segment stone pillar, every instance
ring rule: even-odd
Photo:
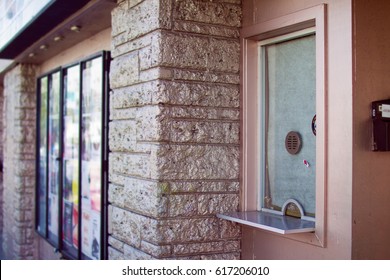
[[[4,136],[3,141],[4,145],[3,149],[4,161],[4,185],[3,196],[4,200],[3,237],[3,250],[6,258],[11,259],[32,259],[36,258],[34,226],[35,169],[36,114],[36,70],[35,66],[29,65],[19,65],[5,75],[4,84]]]
[[[109,153],[109,259],[240,259],[240,226],[217,218],[216,213],[238,210],[239,196],[239,108],[240,104],[239,89],[239,31],[241,16],[241,0],[202,1],[196,0],[127,0],[119,2],[112,14],[112,58],[110,80],[112,91],[110,95]]]

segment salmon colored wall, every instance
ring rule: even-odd
[[[314,0],[281,0],[277,1],[271,0],[243,0],[243,26],[245,27],[276,18],[307,8],[327,2],[328,38],[327,36],[328,48],[327,52],[328,60],[328,101],[328,172],[326,176],[327,180],[327,198],[325,218],[327,223],[325,233],[325,248],[316,246],[290,239],[287,237],[243,226],[242,253],[242,259],[351,259],[352,223],[352,153],[353,149],[352,128],[352,96],[352,7],[351,0],[330,0],[326,1]]]
[[[390,259],[390,152],[374,152],[370,151],[371,136],[370,105],[373,100],[390,99],[390,19],[389,15],[390,7],[390,1],[376,1],[354,0],[354,28],[356,36],[354,44],[355,50],[354,102],[353,107],[354,135],[353,174],[353,243],[352,258],[357,259]]]
[[[111,50],[111,28],[108,28],[85,40],[76,45],[71,48],[65,50],[60,53],[47,61],[41,64],[40,73],[43,74],[56,68],[64,65],[69,64],[93,54],[103,50]]]

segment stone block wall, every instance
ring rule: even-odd
[[[3,181],[3,251],[7,259],[32,259],[37,258],[36,253],[36,243],[34,231],[35,156],[36,118],[36,67],[31,65],[19,65],[6,74],[4,80],[4,107],[3,118],[4,122],[3,143],[4,176]]]
[[[238,225],[216,218],[215,214],[230,211],[237,211],[239,206],[239,125],[240,121],[239,72],[239,30],[241,18],[241,0],[221,0],[213,1],[191,0],[121,0],[112,13],[112,58],[110,80],[112,91],[110,95],[109,153],[109,259],[239,259],[241,230]]]
[[[4,102],[4,98],[3,87],[4,86],[0,85],[0,117],[1,115],[0,124],[0,242],[1,242],[3,231],[3,179],[3,150],[4,140],[3,136],[4,118],[3,112]],[[0,251],[2,252],[1,249],[0,247]]]

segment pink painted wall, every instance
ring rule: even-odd
[[[390,259],[390,152],[370,152],[371,135],[370,116],[370,103],[375,100],[390,99],[390,19],[389,15],[390,7],[390,1],[376,1],[354,0],[353,5],[354,15],[353,26],[355,34],[354,49],[355,53],[354,64],[355,71],[354,80],[353,115],[353,197],[352,258],[359,259]]]
[[[352,250],[352,207],[353,153],[353,125],[352,112],[353,96],[352,39],[352,7],[351,0],[330,0],[326,1],[308,0],[295,1],[287,0],[243,0],[243,26],[245,27],[273,19],[307,8],[327,2],[328,34],[327,38],[328,48],[327,52],[328,58],[328,94],[327,98],[328,106],[328,141],[327,145],[328,157],[327,187],[326,191],[327,199],[325,215],[326,224],[325,237],[325,248],[293,240],[283,236],[243,226],[242,249],[242,259],[350,259]]]

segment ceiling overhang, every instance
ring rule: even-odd
[[[55,1],[44,10],[31,22],[16,35],[5,47],[0,50],[0,58],[7,59],[13,59],[25,50],[26,48],[49,32],[54,27],[58,25],[68,17],[80,9],[87,4],[90,0],[80,0],[78,1]]]
[[[111,11],[116,5],[116,0],[80,0],[76,1],[60,0],[55,1],[31,23],[27,26],[11,41],[0,51],[0,59],[11,59],[15,62],[7,68],[10,68],[17,63],[27,63],[40,64],[61,52],[65,50],[111,26]],[[75,30],[76,25],[79,29]]]

